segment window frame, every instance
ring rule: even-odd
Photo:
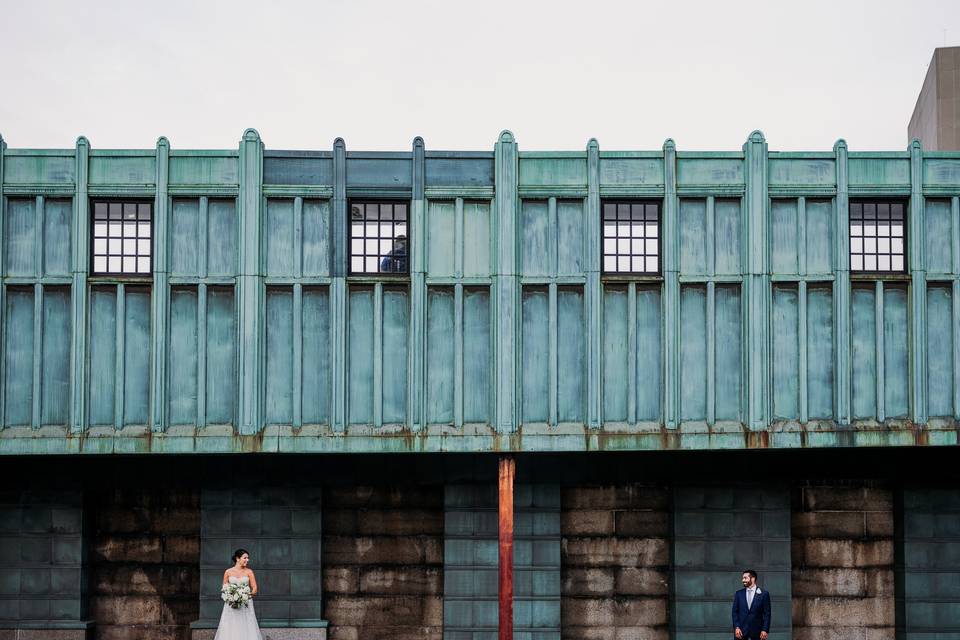
[[[347,202],[346,239],[346,273],[349,278],[356,279],[371,279],[406,280],[410,278],[412,258],[412,204],[410,200],[385,198],[358,198],[348,198]],[[369,205],[373,204],[380,205],[402,205],[406,207],[406,236],[407,240],[406,265],[406,270],[393,272],[379,270],[379,263],[385,256],[378,256],[378,271],[365,271],[355,272],[352,268],[353,251],[352,218],[352,207],[356,204]],[[357,239],[367,240],[367,235]],[[364,252],[363,257],[369,257]]]
[[[602,198],[600,202],[599,221],[600,230],[599,239],[600,274],[603,279],[616,280],[660,280],[663,276],[663,218],[664,200],[655,198],[622,198]],[[603,242],[607,239],[604,234],[604,208],[606,204],[619,205],[624,204],[631,205],[641,204],[646,205],[654,204],[657,208],[656,224],[657,228],[657,271],[607,271],[604,267],[605,252]],[[637,255],[645,258],[649,255],[645,253]],[[634,254],[628,254],[632,260]],[[644,243],[647,239],[644,235]],[[614,240],[620,240],[617,236]]]
[[[852,280],[910,280],[909,224],[910,212],[909,199],[898,197],[857,197],[849,198],[847,205],[847,222],[846,226],[847,256],[846,264]],[[862,205],[867,204],[900,204],[903,208],[903,237],[903,270],[880,270],[854,269],[852,263],[853,253],[852,249],[851,220],[851,208],[856,204]],[[882,254],[874,251],[875,256],[886,255],[896,255],[892,253]],[[868,255],[861,251],[859,255]],[[879,240],[881,236],[873,236]],[[866,238],[862,234],[860,238]]]
[[[152,282],[154,269],[155,245],[156,236],[155,231],[155,220],[156,204],[154,199],[139,197],[123,198],[125,197],[106,196],[108,197],[89,197],[88,209],[88,276],[94,279],[133,280],[139,282]],[[150,244],[149,269],[148,273],[133,272],[95,271],[95,241],[97,237],[95,231],[95,207],[97,203],[104,204],[134,204],[139,205],[146,204],[150,206]],[[109,263],[109,251],[106,255]],[[140,241],[139,235],[135,240]],[[124,256],[121,252],[121,261]],[[105,238],[109,241],[109,235]]]

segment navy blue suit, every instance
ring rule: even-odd
[[[771,608],[770,597],[767,591],[758,589],[754,596],[751,607],[747,607],[746,588],[738,590],[735,594],[732,609],[732,619],[733,627],[741,629],[744,640],[759,640],[761,631],[769,632],[771,620]]]

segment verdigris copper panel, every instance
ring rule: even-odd
[[[521,155],[519,162],[519,186],[587,186],[587,164],[585,154],[580,157],[532,157]]]
[[[75,178],[76,162],[72,150],[56,155],[46,154],[27,154],[21,155],[8,150],[4,158],[3,167],[3,182],[8,185],[56,185],[61,186],[73,184]]]
[[[139,155],[102,155],[98,152],[91,152],[89,171],[89,184],[94,185],[154,185],[156,178],[156,160],[155,155],[152,151]]]
[[[263,166],[263,183],[269,185],[333,185],[333,161],[331,152],[268,151],[264,153]]]

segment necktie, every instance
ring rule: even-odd
[[[746,593],[747,602],[748,608],[752,608],[752,602],[754,598],[755,590],[753,589],[748,589]]]

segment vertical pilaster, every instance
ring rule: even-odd
[[[153,431],[160,432],[166,430],[166,396],[167,326],[170,303],[168,257],[168,231],[169,209],[168,186],[170,144],[166,137],[159,137],[156,146],[156,192],[153,215],[153,283],[151,313],[152,331],[151,335],[153,355],[152,360],[151,389],[151,425]],[[201,379],[197,382],[200,389],[206,390],[205,380]],[[201,256],[206,255],[206,244],[203,245]],[[205,226],[205,215],[200,223]],[[201,423],[198,415],[198,428]]]
[[[924,199],[922,186],[923,174],[922,168],[923,154],[920,141],[915,139],[910,145],[911,183],[911,195],[908,215],[910,251],[908,257],[912,281],[911,292],[911,301],[912,307],[910,336],[912,357],[911,362],[911,419],[916,424],[925,424],[927,420],[927,333],[926,310],[927,302],[926,271],[924,249]]]
[[[334,431],[342,432],[345,428],[346,418],[346,341],[347,337],[346,292],[347,254],[345,250],[347,239],[347,222],[348,216],[346,196],[346,152],[344,140],[338,137],[333,144],[333,194],[330,225],[332,262],[330,266],[332,277],[330,291],[330,306],[331,310],[330,327],[332,382],[331,425]]]
[[[260,431],[262,419],[261,363],[262,357],[262,285],[260,275],[260,254],[262,187],[262,163],[263,147],[258,131],[248,128],[244,133],[239,148],[240,178],[239,182],[240,272],[238,280],[240,341],[239,346],[240,390],[239,433],[245,435],[255,434]]]
[[[849,425],[851,420],[852,385],[851,362],[851,287],[849,265],[849,199],[848,176],[848,150],[846,141],[839,139],[834,146],[836,173],[836,182],[834,242],[834,258],[833,262],[834,276],[833,292],[835,349],[834,356],[834,418],[839,425]]]
[[[664,182],[665,188],[662,226],[663,230],[662,241],[663,256],[662,261],[664,288],[663,296],[664,338],[664,389],[663,393],[664,423],[668,429],[676,429],[679,425],[680,377],[679,373],[680,359],[679,338],[680,332],[679,243],[679,206],[677,192],[676,159],[676,147],[673,139],[667,139],[663,145],[664,165]]]
[[[518,283],[516,263],[518,158],[517,145],[511,132],[503,131],[495,147],[495,206],[496,224],[495,241],[496,263],[494,273],[495,311],[495,424],[499,433],[515,432],[517,426],[516,383],[518,296]]]
[[[86,424],[86,336],[88,293],[87,288],[89,224],[88,175],[90,143],[82,136],[77,139],[75,149],[75,189],[73,209],[72,263],[73,279],[71,295],[72,318],[71,355],[71,432],[78,433],[84,431]]]
[[[414,430],[418,430],[425,424],[424,397],[423,393],[425,364],[426,286],[425,282],[427,237],[426,232],[425,169],[425,146],[422,137],[416,137],[413,142],[412,155],[412,187],[410,242],[408,244],[410,255],[411,308],[410,333],[411,337],[408,403],[408,426]]]
[[[588,380],[587,423],[589,428],[599,428],[602,423],[601,409],[602,405],[601,363],[602,343],[601,327],[602,289],[600,280],[601,260],[601,220],[599,150],[599,145],[596,139],[591,139],[587,146],[588,186],[588,195],[586,203],[586,222],[587,234],[586,301],[588,346],[587,350]]]
[[[952,283],[953,347],[953,367],[954,383],[953,406],[955,419],[960,419],[960,280],[954,279]],[[952,240],[952,272],[954,276],[960,275],[960,198],[954,196],[951,200]]]
[[[745,284],[746,310],[744,324],[746,341],[747,389],[747,422],[751,430],[762,430],[767,427],[769,415],[769,343],[769,298],[770,292],[766,245],[768,196],[767,167],[768,150],[763,134],[755,130],[744,145],[746,194],[747,269]]]

